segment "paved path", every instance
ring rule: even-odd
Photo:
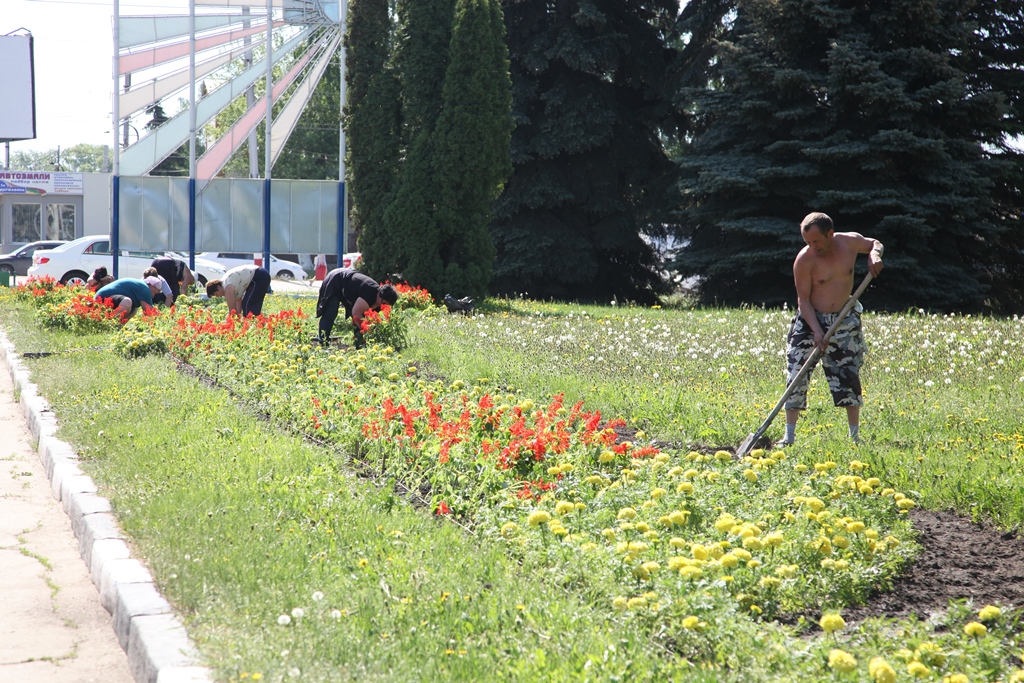
[[[51,493],[50,482],[33,445],[21,408],[14,400],[14,387],[6,366],[0,360],[0,681],[7,683],[132,683],[126,652],[121,649],[112,626],[112,616],[100,606],[100,596],[83,561],[67,515]]]

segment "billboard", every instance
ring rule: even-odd
[[[31,139],[36,137],[33,48],[33,39],[31,35],[0,35],[0,91],[4,103],[0,108],[0,142]]]

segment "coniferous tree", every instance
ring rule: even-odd
[[[441,112],[441,94],[448,61],[454,0],[401,0],[398,6],[400,24],[395,53],[395,61],[401,89],[402,139],[404,155],[400,168],[394,197],[385,210],[384,223],[394,236],[392,247],[403,277],[417,284],[441,282],[444,267],[437,246],[440,241],[434,210],[438,188],[433,172],[433,165],[436,149],[434,126]]]
[[[614,296],[651,302],[661,283],[653,250],[640,235],[660,233],[669,221],[667,201],[674,167],[664,152],[663,139],[673,136],[680,117],[672,105],[666,77],[674,59],[670,45],[679,8],[677,0],[648,0],[626,3],[615,0],[508,0],[504,3],[513,83],[513,114],[517,125],[512,137],[513,173],[496,205],[492,233],[498,251],[493,288],[500,292],[527,292],[533,295],[606,300]]]
[[[997,128],[1006,110],[1001,96],[974,91],[956,56],[974,45],[977,37],[965,19],[964,4],[930,0],[777,0],[741,0],[729,40],[718,50],[714,86],[697,99],[697,134],[682,163],[685,233],[692,241],[677,262],[682,274],[703,276],[702,295],[705,302],[776,304],[793,300],[791,261],[803,244],[797,227],[804,214],[816,209],[831,214],[839,230],[853,230],[879,238],[886,244],[886,272],[869,296],[877,304],[893,307],[975,308],[981,305],[986,289],[976,265],[999,230],[992,224],[992,189],[1009,169],[985,151],[979,131]]]
[[[488,228],[492,203],[511,170],[509,144],[513,125],[511,115],[511,88],[502,14],[496,0],[457,0],[451,41],[450,58],[442,92],[443,106],[436,128],[437,148],[436,172],[438,193],[435,217],[440,241],[438,248],[444,270],[442,281],[426,283],[435,292],[455,292],[477,296],[486,295],[495,254]]]
[[[384,212],[393,195],[398,173],[400,106],[400,86],[391,61],[395,27],[389,13],[389,0],[353,0],[349,9],[346,43],[346,92],[345,121],[347,156],[348,186],[352,201],[352,223],[357,223],[365,270],[372,275],[382,279],[399,270],[398,249],[399,241],[393,228],[384,221]]]

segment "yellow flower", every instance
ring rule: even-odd
[[[967,675],[963,674],[952,674],[942,679],[942,683],[969,683],[969,679]]]
[[[368,566],[369,564],[369,560],[365,558],[361,558],[358,562],[359,566],[364,568]]]
[[[702,572],[699,567],[691,566],[684,566],[679,569],[679,575],[686,580],[694,580],[698,579],[702,576]]]
[[[758,585],[762,588],[769,590],[776,588],[781,584],[781,580],[779,578],[771,576],[765,576],[760,579]]]
[[[776,569],[776,574],[786,579],[793,578],[796,576],[799,570],[799,566],[795,564],[790,565],[785,565],[781,566]]]
[[[707,559],[709,554],[707,548],[701,544],[696,544],[696,543],[691,546],[690,550],[693,558],[702,561]]]
[[[536,510],[531,512],[527,519],[530,526],[535,527],[548,523],[551,519],[550,513],[543,510]]]
[[[558,501],[555,506],[555,513],[561,516],[575,511],[575,506],[572,502],[566,501]]]
[[[513,522],[506,522],[501,528],[501,535],[506,538],[510,538],[515,534],[518,529],[518,525]]]
[[[768,534],[762,539],[767,546],[774,547],[778,547],[782,545],[784,541],[784,537],[782,533],[776,531]]]
[[[987,633],[987,627],[979,622],[970,622],[964,626],[964,632],[969,636],[977,638],[983,636]]]
[[[672,512],[667,516],[671,524],[676,525],[684,525],[686,522],[689,515],[689,511],[683,511],[677,510]]]
[[[753,469],[747,469],[743,472],[743,476],[750,482],[756,482],[758,479],[758,475]]]
[[[674,548],[679,549],[685,548],[687,546],[687,542],[683,539],[679,537],[672,537],[669,541],[669,545]]]
[[[610,451],[605,451],[600,454],[598,459],[600,463],[608,463],[614,460],[615,456],[614,452]]]
[[[731,569],[737,567],[739,562],[737,557],[731,553],[723,555],[720,561],[722,566],[727,569]]]
[[[857,661],[851,654],[839,649],[833,649],[829,651],[828,664],[830,668],[841,673],[847,673],[853,671],[857,665]]]
[[[869,663],[869,673],[874,679],[876,683],[895,683],[896,679],[896,671],[881,657],[873,657]]]
[[[682,626],[686,629],[690,630],[694,630],[698,628],[700,624],[699,617],[691,615],[683,619]]]
[[[719,450],[714,453],[714,457],[719,460],[724,462],[732,459],[733,455],[729,452],[724,450]]]
[[[647,599],[643,596],[630,598],[627,602],[627,606],[630,610],[634,610],[639,609],[647,605]]]
[[[621,519],[631,520],[635,518],[637,513],[635,509],[630,507],[624,507],[618,511],[617,515],[617,519],[623,520]]]
[[[864,531],[866,527],[864,523],[859,521],[854,521],[856,522],[851,522],[846,525],[846,530],[850,533],[859,533]]]
[[[839,614],[833,613],[827,613],[822,616],[819,622],[819,624],[826,633],[830,634],[836,631],[841,630],[846,626],[845,621]]]
[[[627,608],[628,602],[626,598],[622,596],[618,596],[612,599],[612,604],[613,608],[618,611],[623,611]]]
[[[651,498],[657,500],[659,499],[667,493],[667,490],[659,487],[652,490],[651,494]]]
[[[916,503],[912,500],[908,498],[904,498],[897,502],[897,507],[902,511],[909,510],[915,507]]]
[[[695,490],[691,482],[686,481],[681,483],[677,486],[676,491],[678,493],[691,494]]]
[[[1002,613],[999,607],[987,605],[979,611],[979,619],[982,621],[991,621],[1000,617]]]
[[[930,675],[931,673],[930,669],[924,664],[918,661],[912,661],[908,663],[907,668],[908,673],[913,676],[922,678]]]

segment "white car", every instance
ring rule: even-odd
[[[232,268],[243,265],[253,265],[255,260],[254,253],[222,252],[202,252],[196,256],[219,264],[226,269]],[[286,280],[306,280],[308,276],[305,270],[297,263],[292,261],[281,259],[271,255],[271,277]]]
[[[92,235],[68,242],[49,250],[37,250],[33,255],[33,264],[27,271],[29,277],[51,277],[65,284],[84,284],[96,268],[104,265],[112,275],[113,258],[110,248],[110,238],[105,235]],[[188,262],[186,258],[171,252],[132,252],[122,251],[119,257],[119,277],[141,278],[144,271],[155,258],[167,255]],[[209,280],[222,278],[226,270],[218,264],[196,257],[195,272],[199,284],[204,285]]]

